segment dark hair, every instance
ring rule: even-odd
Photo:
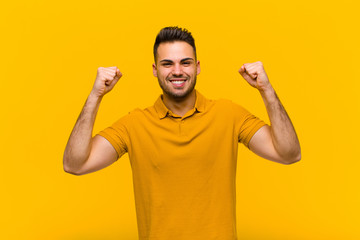
[[[172,27],[166,27],[162,29],[161,29],[156,38],[153,51],[154,55],[154,59],[156,63],[156,60],[157,50],[160,44],[160,43],[167,42],[183,41],[187,43],[193,47],[195,58],[196,60],[196,52],[195,41],[190,32],[186,29],[180,28],[176,26]]]

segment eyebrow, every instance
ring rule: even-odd
[[[192,58],[183,58],[185,59],[181,59],[180,63],[181,62],[189,60],[193,60],[194,62],[194,59]],[[164,59],[159,62],[174,62],[172,60],[168,59]]]

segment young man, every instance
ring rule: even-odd
[[[196,78],[200,71],[200,63],[197,59],[194,39],[187,30],[176,27],[168,27],[161,30],[156,39],[154,47],[153,75],[157,78],[163,93],[156,101],[154,105],[145,109],[136,109],[93,137],[92,132],[96,114],[103,96],[113,88],[122,75],[117,67],[99,68],[93,88],[70,136],[64,155],[64,170],[70,174],[81,175],[96,171],[110,165],[128,151],[133,175],[135,199],[139,236],[141,240],[149,239],[164,240],[208,240],[215,239],[230,240],[237,239],[236,228],[236,167],[238,143],[242,143],[259,156],[284,164],[290,164],[300,160],[300,146],[292,124],[269,81],[261,62],[243,64],[239,71],[243,78],[253,87],[257,88],[264,101],[271,122],[269,126],[240,106],[228,100],[209,100],[195,89]]]

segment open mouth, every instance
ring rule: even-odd
[[[181,87],[185,85],[186,79],[173,79],[169,81],[171,82],[173,86],[177,87]]]

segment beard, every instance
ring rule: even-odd
[[[180,100],[186,98],[193,90],[196,84],[197,77],[196,74],[193,80],[187,89],[183,92],[178,93],[174,92],[171,88],[171,86],[169,86],[165,83],[163,83],[158,77],[158,81],[161,88],[165,94],[172,98],[176,100]],[[185,80],[188,81],[189,81],[189,79]],[[166,81],[168,81],[167,79]]]

